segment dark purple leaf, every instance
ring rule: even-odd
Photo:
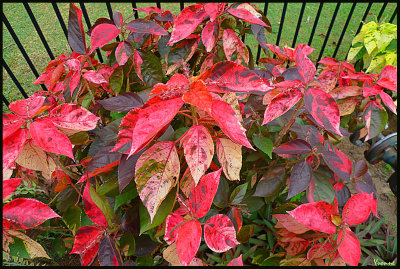
[[[156,20],[161,21],[166,21],[173,22],[174,20],[172,13],[170,11],[166,11],[160,15],[157,15],[155,18]]]
[[[297,68],[295,67],[291,67],[284,71],[281,75],[287,81],[291,81],[296,79],[302,81],[302,79]]]
[[[244,114],[253,113],[257,111],[265,111],[265,105],[263,105],[262,99],[263,101],[263,96],[262,96],[251,94],[248,99],[244,107]]]
[[[334,190],[336,198],[338,202],[338,206],[341,207],[343,207],[351,196],[351,195],[350,191],[346,185],[344,185],[341,190]]]
[[[360,178],[365,175],[368,171],[368,167],[366,161],[364,160],[359,160],[355,162],[354,167],[354,177],[356,178]]]
[[[133,178],[135,171],[136,163],[138,159],[144,151],[146,149],[143,149],[129,158],[127,159],[128,155],[124,153],[121,157],[118,167],[118,176],[119,188],[120,194],[124,188],[128,185]]]
[[[168,35],[168,32],[158,24],[156,22],[144,19],[136,19],[126,24],[126,29],[133,32],[140,33],[145,33],[159,35]]]
[[[138,200],[134,200],[137,202],[135,203],[134,203],[133,207],[128,208],[123,216],[122,215],[121,222],[121,230],[126,233],[129,233],[133,235],[138,236],[140,232],[140,211],[138,203],[137,204]]]
[[[267,43],[265,31],[264,27],[260,25],[256,24],[251,24],[251,29],[255,37],[259,43],[260,45],[263,49],[267,49],[266,43]]]
[[[308,140],[311,146],[314,147],[319,146],[323,146],[324,140],[323,136],[321,135],[317,127],[310,125],[312,126],[308,126],[307,130],[308,136]]]
[[[309,163],[305,160],[296,163],[293,169],[292,173],[290,177],[289,190],[287,199],[289,199],[294,196],[303,191],[308,187],[311,181],[312,177],[312,168]]]
[[[86,54],[86,46],[85,33],[83,28],[82,17],[82,11],[75,6],[75,5],[71,3],[70,6],[69,10],[68,29],[68,42],[71,46],[72,50],[80,54]]]
[[[115,240],[108,235],[106,235],[102,240],[99,247],[98,252],[98,256],[99,262],[101,266],[122,266],[122,259],[120,254],[116,246]]]
[[[113,12],[113,19],[114,23],[116,26],[121,27],[121,24],[123,20],[123,17],[121,13],[119,12],[115,12],[117,11]]]
[[[244,76],[248,74],[249,73],[254,73],[258,75],[260,77],[268,80],[268,79],[272,78],[273,75],[272,74],[269,70],[259,69],[255,70],[249,70],[242,73],[243,75]],[[265,92],[261,92],[259,93],[265,94]]]
[[[115,147],[112,145],[110,145],[100,149],[95,155],[90,162],[87,169],[89,173],[96,174],[99,170],[104,169],[105,169],[105,166],[111,165],[120,160],[122,154],[118,152],[111,152],[109,151]]]
[[[285,143],[281,145],[277,148],[273,150],[274,153],[279,154],[303,154],[311,152],[312,149],[309,143],[301,139],[295,139],[293,140]]]
[[[91,36],[91,34],[94,28],[100,24],[106,23],[109,24],[115,25],[113,21],[107,18],[98,18],[92,26],[86,33],[90,36]]]
[[[325,162],[332,171],[339,177],[347,181],[351,181],[350,180],[352,165],[350,160],[345,154],[338,150],[334,150],[337,152],[331,151],[334,154],[330,154],[327,150],[322,152],[322,156]]]
[[[356,186],[356,188],[357,192],[361,193],[362,192],[373,193],[374,198],[377,199],[376,193],[377,193],[376,187],[372,179],[371,175],[368,172],[360,179],[364,181],[365,182],[359,181],[357,181]]]
[[[285,169],[279,168],[275,168],[270,170],[269,170],[267,174],[262,177],[256,187],[255,194],[254,192],[253,196],[262,197],[270,197],[277,193],[283,185],[285,182]]]
[[[144,234],[134,239],[136,240],[135,241],[136,245],[136,250],[134,255],[138,257],[146,256],[151,254],[157,246],[159,244],[150,239],[150,235]]]
[[[117,96],[106,99],[101,100],[97,100],[97,102],[101,104],[106,110],[122,112],[127,111],[129,111],[135,108],[142,106],[144,103],[140,96],[135,93],[129,92],[125,93],[123,93]]]

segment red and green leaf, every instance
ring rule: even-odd
[[[218,214],[213,216],[208,220],[206,222],[204,228],[204,238],[207,245],[212,251],[219,253],[224,252],[234,247],[239,243],[236,238],[236,232],[233,224],[230,219],[226,216],[222,214]]]
[[[377,136],[383,131],[388,120],[388,115],[387,113],[379,103],[375,100],[371,100],[366,106],[363,112],[363,120],[368,132],[366,138],[365,136],[365,141],[366,141]]]
[[[96,254],[102,238],[104,237],[105,231],[104,227],[92,226],[84,226],[79,228],[75,235],[74,243],[73,248],[70,254],[81,254],[82,260],[82,265],[88,265],[93,259]]]
[[[246,64],[248,64],[249,60],[249,54],[248,50],[246,46],[242,41],[235,33],[233,30],[229,29],[225,29],[223,33],[223,46],[226,57],[228,61],[231,61],[232,56],[235,51],[242,57]]]
[[[376,83],[377,84],[383,87],[393,91],[397,92],[397,69],[396,67],[391,65],[386,65],[382,70],[378,80]]]
[[[306,54],[301,47],[297,47],[295,51],[295,55],[296,66],[298,70],[303,82],[307,84],[313,79],[316,73],[316,68],[314,64],[312,62],[306,55]]]
[[[82,200],[83,198],[83,204],[84,210],[87,216],[96,224],[103,227],[107,227],[107,220],[104,214],[100,209],[93,201],[90,195],[89,189],[90,185],[89,181],[87,181],[84,190]]]
[[[133,53],[133,49],[132,45],[128,42],[124,41],[122,41],[117,47],[115,51],[115,57],[119,65],[124,65],[132,54]]]

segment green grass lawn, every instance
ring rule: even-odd
[[[3,3],[3,11],[39,73],[45,68],[50,59],[22,3]],[[55,57],[70,49],[57,17],[51,3],[30,3],[31,8],[46,39]],[[41,90],[41,86],[32,84],[36,79],[4,24],[3,25],[3,58],[28,94]],[[318,24],[311,46],[316,49],[310,56],[311,60],[316,61],[328,30],[336,3],[325,3]],[[301,3],[289,3],[287,9],[279,45],[285,45],[291,46],[295,33],[301,7]],[[364,3],[358,3],[355,9],[336,58],[340,60],[344,60],[352,40],[368,4]],[[323,56],[332,56],[350,10],[352,3],[342,3],[335,21]],[[296,43],[308,43],[319,5],[319,3],[307,3]],[[283,3],[269,3],[267,16],[272,26],[272,34],[267,34],[268,43],[276,44],[283,6]],[[3,95],[11,102],[23,98],[7,72],[3,68]],[[86,3],[86,7],[92,24],[99,17],[109,17],[105,3]],[[122,13],[125,19],[132,15],[132,7],[130,3],[112,3],[112,8]],[[381,8],[384,3],[373,3],[366,21],[375,20]],[[381,19],[388,21],[396,8],[397,3],[389,3]],[[257,40],[250,34],[246,39],[245,43],[249,45],[255,58],[257,51]],[[180,13],[179,3],[163,3],[162,7],[176,14]],[[57,3],[67,26],[69,3]],[[155,6],[155,3],[138,3],[137,7]],[[264,3],[256,3],[259,9],[264,11]],[[3,111],[8,109],[3,102]],[[145,13],[139,12],[139,16],[143,17]],[[194,3],[185,3],[186,6]],[[397,17],[393,23],[397,23]],[[85,30],[87,24],[84,22]]]

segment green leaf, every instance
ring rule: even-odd
[[[66,255],[66,250],[64,242],[62,238],[57,238],[53,240],[52,241],[52,249],[60,258],[64,256],[65,253]]]
[[[74,235],[81,225],[80,226],[81,220],[81,215],[82,209],[79,207],[75,205],[71,207],[62,215],[62,219],[72,233]]]
[[[102,184],[97,189],[97,193],[102,196],[103,195],[111,196],[112,197],[119,193],[118,190],[118,179],[117,177],[113,177]],[[110,194],[110,192],[113,192],[113,191],[115,192]]]
[[[138,50],[138,52],[143,61],[142,65],[141,66],[141,74],[143,78],[144,82],[148,87],[152,87],[156,84],[158,83],[162,83],[163,74],[160,59],[151,52],[150,51],[146,51]]]
[[[264,260],[261,264],[261,266],[280,266],[280,261],[284,258],[282,254],[280,253],[273,255]]]
[[[129,245],[129,248],[126,254],[126,256],[130,256],[134,254],[135,252],[135,247],[136,249],[135,243],[135,239],[133,235],[134,234],[128,233],[124,233],[120,239],[119,241],[119,245],[120,249],[124,248],[127,245]]]
[[[175,131],[174,136],[174,140],[178,140],[189,128],[190,127],[183,127],[179,128]]]
[[[370,118],[369,126],[367,126],[368,130],[368,140],[377,136],[383,131],[388,120],[388,115],[386,111],[387,110],[381,109],[378,107],[373,103],[371,103],[365,108],[363,116],[364,123],[368,122],[368,121],[367,117],[371,117]]]
[[[24,241],[16,237],[14,237],[14,242],[9,244],[10,253],[8,253],[12,256],[20,257],[21,258],[30,259],[30,255],[29,255],[23,242]]]
[[[253,225],[244,225],[239,231],[237,235],[237,240],[241,243],[245,243],[249,241],[250,237],[254,234],[254,230],[255,230]]]
[[[131,200],[137,197],[138,195],[137,191],[135,186],[129,190],[128,191],[126,187],[121,194],[115,197],[114,208],[114,212],[122,205]]]
[[[246,193],[248,183],[247,183],[240,185],[235,188],[231,194],[229,200],[231,204],[237,204],[241,203]]]
[[[257,148],[258,148],[265,153],[272,159],[273,142],[268,138],[257,134],[253,137],[253,142]]]
[[[110,227],[114,226],[114,224],[112,222],[113,219],[115,219],[115,217],[111,207],[105,196],[98,194],[92,185],[90,185],[89,189],[89,193],[91,198],[95,205],[99,207],[99,208],[104,214],[107,220],[107,222]]]
[[[145,206],[141,202],[139,206],[140,222],[140,234],[138,235],[141,235],[145,232],[161,224],[172,211],[176,198],[176,187],[169,192],[169,193],[161,204],[154,217],[153,222],[151,222],[149,213]]]
[[[109,79],[111,89],[116,93],[120,93],[123,83],[123,66],[120,66],[116,68],[112,74]]]
[[[313,172],[313,179],[315,184],[314,197],[314,201],[325,201],[331,204],[334,200],[335,195],[333,187],[329,180],[325,175],[321,173],[317,170]]]
[[[91,220],[90,219],[87,215],[84,210],[81,210],[80,221],[80,227],[87,226],[93,226],[95,225],[93,221]]]
[[[222,176],[221,175],[217,191],[214,197],[213,204],[220,208],[224,208],[228,206],[229,193],[229,187],[228,183],[224,177]]]

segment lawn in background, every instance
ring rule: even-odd
[[[24,47],[39,74],[48,63],[50,59],[22,3],[3,3],[3,11]],[[51,3],[29,3],[32,11],[55,57],[69,50],[68,43],[57,18]],[[41,90],[41,86],[32,84],[36,79],[4,24],[3,25],[3,58],[19,81],[22,86],[29,95],[36,91]],[[324,3],[316,31],[311,46],[316,49],[310,56],[311,60],[316,61],[328,30],[337,3]],[[291,47],[297,24],[302,3],[288,3],[279,45],[286,45]],[[340,60],[344,60],[352,40],[364,14],[368,3],[358,3],[355,9],[336,57]],[[323,56],[332,56],[353,3],[341,3],[341,5],[329,37]],[[307,3],[301,23],[296,44],[303,43],[308,43],[319,5],[319,3]],[[272,26],[272,34],[267,34],[267,43],[276,44],[280,23],[284,3],[269,3],[268,7],[267,16]],[[4,68],[3,70],[3,94],[9,102],[24,98]],[[105,3],[87,3],[85,5],[92,25],[99,16],[109,18]],[[122,13],[125,19],[132,15],[132,5],[128,3],[110,3],[113,9]],[[365,22],[375,20],[381,9],[383,3],[373,3]],[[388,21],[397,7],[397,3],[389,3],[386,8],[381,20]],[[256,57],[258,43],[252,35],[247,35],[245,42],[252,50],[254,57]],[[69,3],[57,3],[65,23],[67,26]],[[179,3],[162,3],[162,7],[177,15],[180,11]],[[137,7],[155,6],[155,3],[137,3]],[[256,3],[259,9],[264,11],[264,3]],[[143,17],[147,14],[139,12],[139,17]],[[3,102],[3,112],[8,110]],[[397,24],[397,14],[393,23]],[[185,3],[186,7],[194,3]],[[87,31],[86,24],[84,20],[84,26]]]

